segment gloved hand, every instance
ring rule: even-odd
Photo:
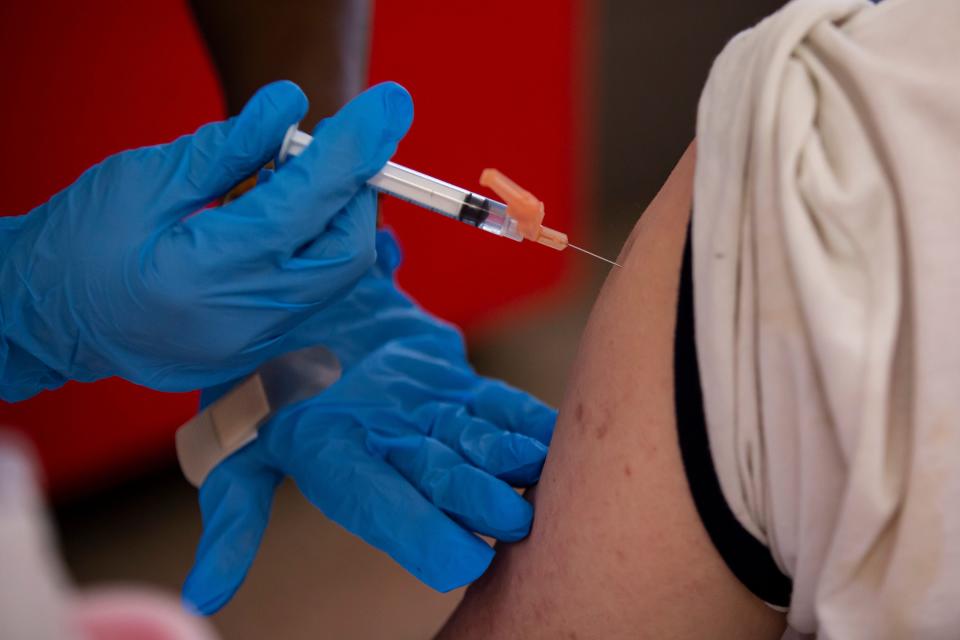
[[[444,592],[479,578],[492,559],[494,551],[471,531],[514,542],[528,534],[532,519],[532,507],[508,486],[528,486],[538,480],[557,413],[525,393],[477,375],[467,362],[462,338],[454,328],[426,314],[394,287],[392,274],[400,256],[390,235],[382,231],[377,237],[378,264],[346,298],[309,320],[328,331],[323,344],[337,353],[344,367],[343,378],[318,396],[280,411],[259,433],[258,438],[213,469],[200,490],[204,530],[194,566],[184,586],[184,599],[207,615],[222,607],[240,586],[254,558],[268,520],[275,486],[289,474],[309,500],[331,519],[388,554],[429,586]],[[204,403],[212,402],[230,387],[226,385],[204,394]]]
[[[315,129],[315,140],[303,154],[284,165],[270,181],[225,206],[200,210],[258,169],[276,153],[287,128],[305,115],[307,99],[293,83],[277,82],[260,89],[238,117],[206,126],[169,144],[132,150],[112,156],[83,174],[75,183],[26,215],[6,222],[0,229],[0,398],[17,400],[72,379],[87,381],[115,375],[155,389],[174,391],[206,387],[239,377],[292,345],[306,346],[318,342],[303,321],[350,288],[374,261],[376,195],[364,182],[383,167],[412,122],[412,102],[403,87],[389,83],[369,89]]]

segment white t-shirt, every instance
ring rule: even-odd
[[[715,63],[700,103],[693,225],[694,294],[698,353],[711,448],[724,496],[741,524],[769,547],[779,567],[795,581],[788,621],[795,630],[829,639],[960,638],[960,0],[890,0],[875,6],[864,0],[797,0],[730,42]]]

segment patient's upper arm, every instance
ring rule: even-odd
[[[593,310],[561,408],[557,429],[541,483],[535,491],[536,518],[530,538],[520,543],[501,547],[492,570],[470,589],[464,601],[442,632],[440,638],[777,638],[782,630],[782,617],[765,606],[736,581],[714,549],[695,510],[684,475],[677,440],[673,401],[673,342],[680,266],[690,207],[694,154],[692,149],[685,154],[661,192],[641,218],[621,256],[622,269],[613,269]]]

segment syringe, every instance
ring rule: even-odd
[[[569,243],[566,234],[542,225],[544,210],[542,203],[498,171],[491,169],[485,170],[480,181],[506,200],[507,205],[389,161],[381,171],[369,180],[368,184],[376,190],[442,215],[476,227],[490,233],[520,242],[525,239],[532,240],[556,250],[561,250],[570,247],[616,266],[621,265]],[[290,156],[299,156],[313,140],[312,136],[300,130],[294,125],[288,130],[278,154],[278,160],[282,165]]]

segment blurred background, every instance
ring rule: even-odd
[[[483,167],[498,167],[546,202],[548,225],[567,232],[574,243],[612,257],[694,134],[696,102],[713,58],[731,36],[777,8],[781,0],[716,3],[703,0],[554,0],[455,2],[445,0],[313,1],[196,0],[151,2],[41,0],[0,4],[1,113],[0,215],[23,214],[72,182],[86,167],[119,150],[166,141],[236,112],[260,85],[278,78],[294,79],[311,98],[306,130],[369,84],[391,78],[410,88],[417,108],[414,126],[396,160],[456,184],[474,188]],[[82,584],[138,580],[177,592],[191,562],[200,527],[195,490],[178,474],[172,432],[196,410],[195,394],[158,394],[114,379],[91,385],[70,385],[16,405],[0,405],[0,424],[28,434],[38,451],[63,553],[73,578]],[[464,327],[477,368],[558,403],[587,315],[608,269],[582,255],[497,239],[395,201],[384,202],[383,221],[396,229],[406,254],[400,283],[428,308]],[[287,483],[279,493],[263,546],[244,588],[213,621],[225,638],[425,638],[438,628],[462,594],[434,594],[382,555],[330,524]]]

